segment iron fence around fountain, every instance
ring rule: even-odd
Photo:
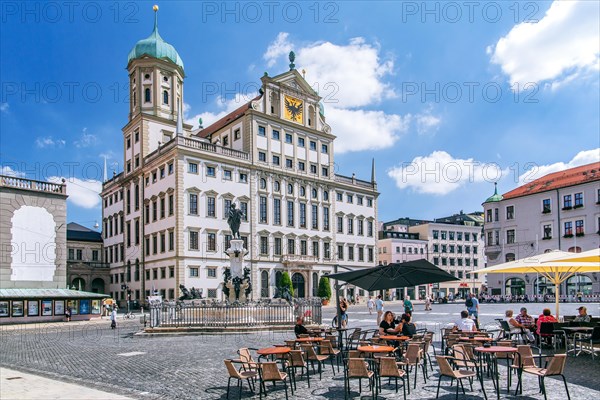
[[[150,305],[150,327],[155,328],[159,327],[168,328],[188,327],[195,328],[233,328],[283,326],[294,326],[297,316],[302,316],[305,320],[305,324],[322,324],[322,303],[320,298],[308,298],[306,299],[295,299],[291,302],[266,299],[243,304],[200,300],[154,303]]]

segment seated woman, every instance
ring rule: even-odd
[[[505,312],[505,316],[504,320],[508,323],[511,333],[521,333],[525,334],[529,342],[531,343],[535,342],[535,338],[530,330],[523,325],[516,321],[513,317],[513,310],[508,310]]]
[[[542,337],[549,337],[553,335],[545,334],[540,334],[541,323],[546,322],[558,322],[558,320],[551,314],[551,310],[549,308],[545,308],[543,311],[542,315],[540,315],[537,321],[537,331],[536,329],[537,334],[541,336]]]
[[[308,334],[308,332],[307,328],[303,326],[303,318],[301,317],[297,317],[295,328],[294,327],[295,334],[298,339],[299,335],[304,335]]]
[[[381,322],[379,326],[379,331],[380,335],[392,335],[396,334],[402,330],[402,324],[396,325],[392,311],[386,311]]]
[[[415,324],[411,322],[411,315],[409,314],[404,314],[402,317],[402,327],[401,331],[403,336],[407,336],[411,338],[416,334],[416,328]]]

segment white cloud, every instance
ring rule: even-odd
[[[87,209],[95,208],[99,206],[100,202],[100,197],[99,195],[102,189],[102,182],[95,180],[84,180],[72,177],[70,178],[65,178],[67,186],[68,201],[73,203],[75,205]],[[48,178],[48,181],[55,183],[62,183],[63,177],[52,176]]]
[[[263,59],[267,62],[267,66],[270,67],[274,66],[276,63],[278,58],[283,55],[288,55],[292,48],[292,44],[288,41],[289,33],[285,32],[280,32],[277,37],[268,47],[266,51],[263,55]]]
[[[85,148],[89,147],[94,146],[96,145],[98,141],[96,135],[87,133],[87,128],[84,128],[81,137],[77,140],[73,142],[76,147],[79,148]]]
[[[346,45],[339,45],[328,42],[322,42],[309,45],[298,50],[297,64],[306,70],[306,79],[320,94],[326,107],[349,108],[369,106],[386,98],[395,97],[394,89],[383,79],[393,73],[394,64],[392,60],[382,60],[380,56],[380,50],[378,46],[366,43],[363,38],[354,38]]]
[[[4,113],[8,113],[9,111],[9,103],[5,102],[1,102],[3,103],[0,103],[0,112]]]
[[[542,19],[536,23],[521,23],[515,26],[492,47],[488,47],[487,53],[492,55],[491,62],[500,65],[503,72],[509,76],[511,84],[519,82],[521,90],[524,84],[531,82],[556,81],[551,84],[552,89],[558,87],[555,83],[565,83],[584,76],[593,76],[596,80],[599,68],[600,28],[599,16],[600,12],[600,1],[554,1]]]
[[[349,110],[345,109],[329,108],[327,117],[330,124],[335,127],[334,133],[337,137],[335,144],[335,149],[336,153],[342,153],[351,151],[376,150],[387,148],[392,146],[397,140],[400,134],[407,131],[410,123],[410,116],[403,117],[398,115],[390,114],[386,114],[382,111]]]
[[[441,123],[441,118],[428,113],[425,114],[419,114],[415,116],[415,122],[418,134],[420,135],[432,133],[436,132],[438,130]]]
[[[221,111],[213,112],[205,112],[197,114],[191,117],[187,117],[184,112],[185,123],[192,125],[194,129],[198,128],[200,118],[202,118],[203,127],[206,127],[238,108],[247,103],[259,94],[255,92],[242,94],[238,93],[232,98],[228,100],[221,97],[217,99],[216,104],[217,108]]]
[[[25,177],[25,173],[12,169],[10,166],[4,166],[0,167],[0,175],[15,177]]]
[[[37,137],[35,143],[38,148],[61,148],[65,146],[66,142],[64,139],[55,139],[51,136],[48,136],[44,137]]]
[[[388,176],[395,180],[397,187],[401,189],[412,189],[417,193],[437,195],[446,195],[469,183],[494,182],[501,178],[506,171],[502,171],[499,165],[495,163],[486,163],[477,161],[472,158],[465,159],[455,158],[445,151],[434,151],[429,155],[416,157],[411,161],[392,168],[387,171]]]
[[[596,162],[596,163],[600,163],[600,148],[596,148],[596,149],[581,151],[567,163],[563,162],[558,162],[546,165],[537,165],[523,174],[519,176],[519,186],[542,177],[551,173],[562,171],[571,168]]]

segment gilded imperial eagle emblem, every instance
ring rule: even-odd
[[[302,122],[303,105],[303,101],[299,100],[286,96],[285,97],[285,117],[290,120],[297,122]]]

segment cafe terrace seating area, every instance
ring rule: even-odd
[[[436,332],[421,329],[411,338],[406,336],[382,335],[375,329],[346,329],[339,331],[329,328],[315,327],[296,339],[293,334],[281,343],[266,343],[262,348],[241,348],[224,361],[228,382],[223,398],[303,398],[311,397],[334,398],[436,398],[478,398],[571,399],[570,385],[564,374],[568,357],[587,357],[594,363],[600,363],[600,359],[595,353],[600,351],[599,328],[596,323],[583,323],[565,322],[546,328],[547,336],[541,336],[536,346],[526,344],[519,335],[514,335],[500,328],[469,333],[446,329]]]

